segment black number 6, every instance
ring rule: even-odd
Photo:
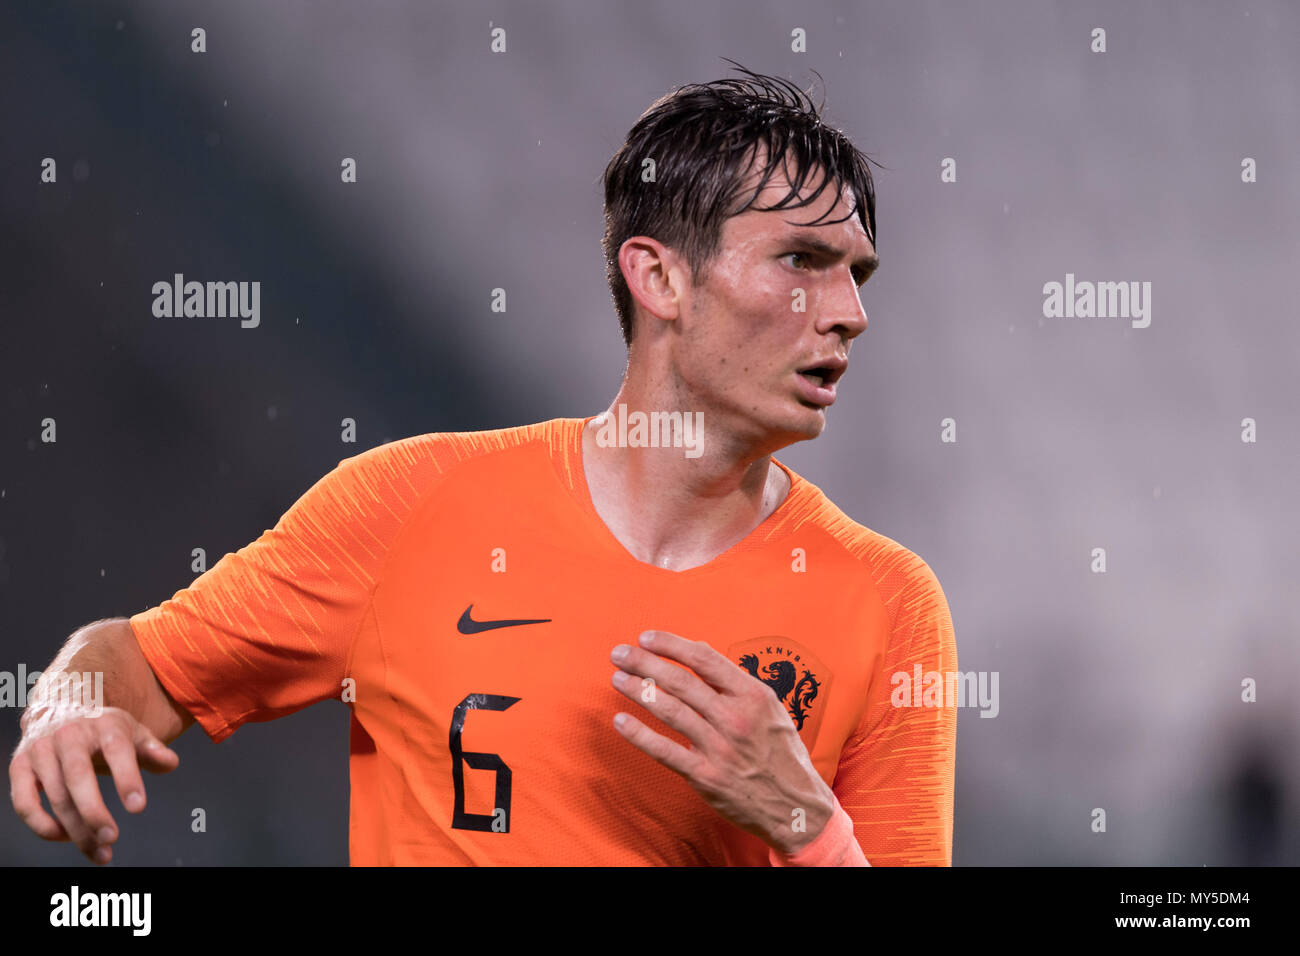
[[[452,828],[490,832],[509,832],[511,789],[511,770],[497,754],[462,752],[461,737],[468,710],[505,711],[521,698],[487,694],[470,694],[455,708],[450,726],[449,745],[451,753],[454,788],[454,803]],[[474,769],[496,770],[494,814],[465,813],[464,771],[463,763]],[[493,825],[497,812],[504,812],[504,829],[495,831]]]

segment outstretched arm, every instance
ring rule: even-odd
[[[133,814],[142,811],[146,802],[140,767],[162,773],[176,768],[180,757],[166,746],[194,722],[192,716],[171,699],[148,664],[126,618],[97,621],[74,632],[31,691],[32,702],[21,717],[22,737],[9,766],[11,801],[20,818],[42,839],[74,842],[87,857],[98,863],[108,863],[119,831],[102,798],[96,773],[111,774],[123,805]],[[52,813],[43,808],[39,793],[46,793]],[[69,688],[79,688],[82,693],[67,693]],[[102,686],[102,700],[95,696]]]

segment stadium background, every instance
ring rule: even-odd
[[[1252,864],[1300,862],[1297,439],[1295,268],[1300,230],[1300,64],[1293,55],[1300,15],[1289,3],[728,3],[539,3],[170,2],[5,4],[0,10],[2,215],[0,489],[0,670],[41,669],[77,626],[155,605],[192,580],[190,549],[203,546],[210,563],[252,540],[337,461],[384,441],[431,431],[496,427],[600,411],[616,390],[625,356],[602,272],[600,171],[640,112],[672,86],[737,75],[721,56],[816,87],[813,97],[876,161],[881,270],[863,292],[870,321],[823,438],[780,455],[858,520],[912,548],[934,567],[954,613],[961,669],[999,672],[1001,712],[992,720],[970,707],[959,715],[955,864]],[[137,819],[107,797],[122,830],[113,865],[347,863],[347,710],[325,704],[212,744],[195,728],[177,741],[181,768],[168,778],[146,776],[150,807]],[[1070,273],[1082,280],[1152,282],[1152,325],[1133,330],[1126,319],[1043,319],[1043,284]],[[261,281],[261,321],[154,318],[151,285],[179,273],[201,281]],[[85,862],[72,846],[39,842],[8,808],[0,816],[0,862],[41,865]],[[16,745],[18,711],[0,711],[0,747]],[[58,184],[38,182],[45,156],[58,160]],[[341,158],[358,160],[358,183],[340,183]],[[489,311],[491,288],[507,289],[507,313]],[[1092,548],[1107,548],[1108,573],[1090,571]],[[192,27],[207,29],[207,53],[190,52]],[[507,52],[489,52],[492,27],[506,28]],[[1106,28],[1107,53],[1089,52],[1093,27]],[[340,442],[342,418],[357,420],[357,444]],[[1107,833],[1090,831],[1092,807],[1107,809]],[[57,419],[57,444],[39,440],[44,417]],[[1259,702],[1240,702],[1245,677],[1258,680]],[[189,831],[192,808],[206,809],[207,833]],[[808,53],[790,52],[792,29],[806,29]],[[1240,441],[1244,417],[1258,421],[1258,443]],[[1258,162],[1258,183],[1241,182],[1242,158]],[[958,442],[939,442],[945,417],[957,420]],[[944,157],[957,160],[957,182],[939,181]]]

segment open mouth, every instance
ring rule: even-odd
[[[847,367],[847,363],[839,362],[814,366],[800,370],[799,374],[816,387],[824,387],[832,385],[842,376]]]

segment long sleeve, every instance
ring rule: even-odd
[[[871,866],[892,865],[951,866],[957,709],[951,693],[958,664],[954,630],[947,601],[937,578],[927,564],[911,552],[904,552],[897,567],[883,578],[898,585],[882,592],[893,619],[890,642],[881,668],[874,677],[861,726],[843,750],[832,791],[853,821],[855,835]]]

